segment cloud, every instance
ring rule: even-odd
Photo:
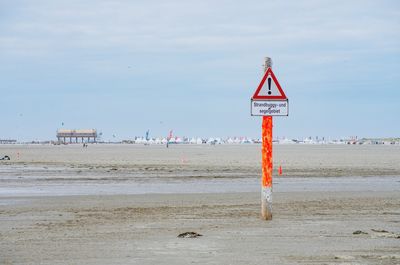
[[[98,49],[106,52],[115,49],[136,52],[150,52],[181,51],[204,52],[230,50],[260,49],[260,45],[272,49],[287,49],[294,50],[294,45],[299,45],[303,51],[314,50],[314,46],[319,45],[321,49],[335,45],[342,49],[349,45],[351,51],[357,46],[366,52],[372,49],[398,49],[399,39],[397,32],[400,24],[398,17],[399,13],[388,6],[382,5],[374,17],[370,17],[368,13],[377,12],[372,1],[357,1],[349,3],[345,1],[297,1],[289,5],[285,2],[273,1],[266,3],[259,1],[243,4],[230,1],[151,1],[141,2],[119,1],[39,1],[39,3],[25,2],[23,7],[19,7],[18,19],[7,21],[1,34],[0,44],[4,54],[10,53],[23,54],[36,52],[40,55],[60,52],[71,49]]]

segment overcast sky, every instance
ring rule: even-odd
[[[370,137],[400,136],[400,1],[337,1],[212,1],[105,1],[56,0],[40,1],[0,0],[0,139],[37,140],[54,139],[57,128],[96,128],[103,133],[105,139],[127,139],[143,135],[150,128],[150,136],[165,136],[171,128],[177,136],[243,136],[260,137],[261,117],[250,117],[250,99],[262,77],[262,66],[265,55],[272,57],[274,72],[290,101],[290,117],[274,117],[274,136],[289,137],[321,136],[330,137],[354,136]]]

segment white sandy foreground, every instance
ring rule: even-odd
[[[15,146],[0,146],[0,156],[8,154],[13,160],[0,162],[0,264],[305,264],[400,264],[400,146],[275,146],[274,166],[283,165],[283,176],[274,176],[273,220],[267,222],[259,219],[260,207],[259,180],[260,176],[259,145],[217,146],[147,146],[121,145],[91,145],[86,150],[79,146]],[[195,238],[177,238],[182,232],[197,232],[203,236]]]

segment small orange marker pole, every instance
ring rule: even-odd
[[[263,116],[262,127],[262,180],[261,203],[261,215],[264,220],[272,220],[272,172],[273,168],[272,155],[272,135],[273,121],[272,116]]]

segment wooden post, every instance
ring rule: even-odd
[[[262,219],[267,220],[272,220],[272,172],[273,168],[272,155],[272,135],[273,121],[272,116],[263,116],[262,127],[262,178],[261,185],[262,183],[261,194],[261,213]],[[264,72],[266,72],[269,67],[272,67],[272,62],[271,58],[267,57],[265,59]]]

